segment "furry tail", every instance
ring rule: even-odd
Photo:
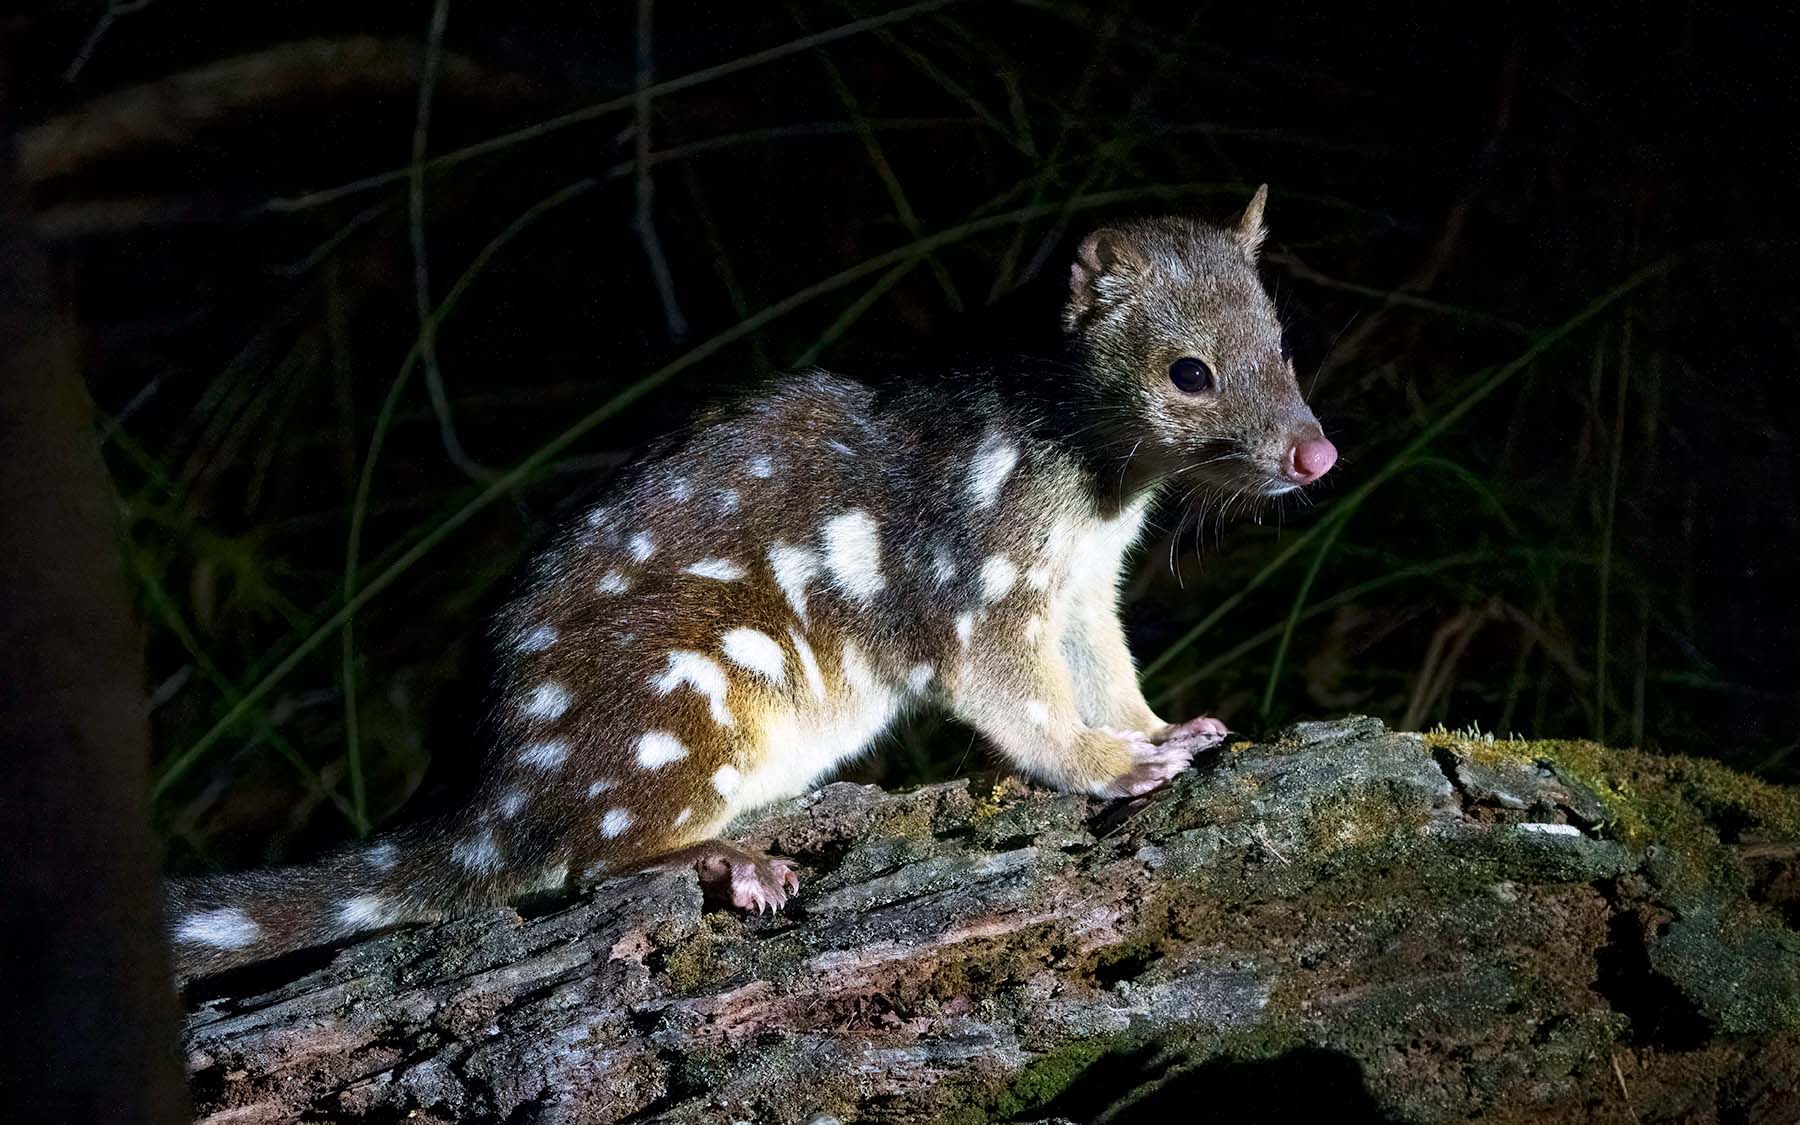
[[[189,980],[297,950],[336,943],[358,934],[392,926],[436,920],[511,899],[523,888],[503,870],[484,870],[483,857],[466,854],[470,842],[458,841],[441,827],[420,824],[332,854],[312,864],[170,880],[166,890],[166,925],[178,979]]]

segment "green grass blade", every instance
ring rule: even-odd
[[[1324,561],[1329,555],[1339,535],[1355,513],[1357,504],[1352,503],[1340,506],[1312,560],[1295,595],[1280,636],[1259,706],[1259,714],[1266,718],[1272,708],[1274,696],[1286,659],[1293,633],[1300,619],[1307,599]]]

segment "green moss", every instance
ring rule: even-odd
[[[1586,740],[1494,740],[1441,731],[1424,734],[1426,746],[1473,760],[1522,764],[1546,763],[1566,780],[1585,786],[1601,799],[1611,816],[1608,826],[1623,843],[1687,844],[1694,830],[1712,830],[1722,819],[1753,828],[1762,838],[1786,841],[1800,840],[1800,792],[1770,784],[1715,762],[1673,755],[1654,755],[1635,750],[1611,749]]]
[[[1304,1030],[1297,1017],[1288,1012],[1272,1018],[1266,1019],[1249,1028],[1219,1037],[1205,1054],[1243,1062],[1254,1062],[1275,1058],[1305,1044],[1307,1040]]]
[[[1000,1088],[974,1093],[963,1104],[941,1107],[934,1119],[948,1125],[985,1125],[989,1122],[1009,1121],[1042,1109],[1075,1088],[1088,1075],[1113,1060],[1121,1060],[1136,1053],[1156,1049],[1163,1043],[1158,1038],[1128,1035],[1101,1035],[1070,1040],[1028,1063]]]
[[[1010,1088],[1002,1093],[992,1105],[992,1111],[1005,1118],[1048,1103],[1071,1087],[1084,1073],[1108,1055],[1123,1048],[1115,1039],[1103,1038],[1077,1040],[1031,1062],[1015,1078]]]
[[[1409,846],[1429,819],[1429,811],[1410,793],[1400,792],[1385,784],[1359,786],[1322,802],[1311,811],[1305,828],[1304,853],[1309,859],[1322,859],[1347,851],[1363,852],[1372,848],[1385,852]]]
[[[1671,782],[1684,788],[1691,801],[1715,823],[1730,821],[1734,832],[1751,832],[1764,841],[1794,842],[1800,839],[1800,791],[1771,784],[1714,762],[1677,756],[1661,759]]]
[[[1653,825],[1640,792],[1642,756],[1635,752],[1611,750],[1595,742],[1580,740],[1505,740],[1471,736],[1439,730],[1423,734],[1427,749],[1444,750],[1473,761],[1522,765],[1547,764],[1564,780],[1587,788],[1607,809],[1608,819],[1602,827],[1627,845],[1640,846],[1651,839]]]
[[[919,840],[929,840],[934,834],[934,822],[936,811],[933,805],[920,802],[909,802],[895,815],[882,821],[878,827],[879,831],[888,835]],[[871,832],[878,830],[872,826]]]
[[[1009,778],[991,785],[989,791],[976,800],[969,814],[969,820],[976,822],[984,821],[996,815],[1012,801],[1023,795],[1023,791],[1019,786],[1007,784],[1013,779]]]
[[[664,956],[664,968],[673,991],[681,995],[688,995],[730,979],[749,968],[748,948],[743,936],[743,925],[724,911],[704,914],[697,931],[668,949]]]

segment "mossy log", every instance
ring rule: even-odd
[[[203,983],[185,1032],[192,1086],[204,1121],[758,1121],[1295,1120],[1321,1110],[1337,1121],[1796,1121],[1800,1102],[1800,796],[1705,763],[1574,743],[1531,743],[1389,732],[1372,719],[1295,726],[1269,743],[1226,746],[1158,793],[1128,802],[1100,802],[1008,784],[979,794],[962,781],[898,793],[840,782],[736,825],[747,839],[805,863],[806,890],[782,917],[705,912],[692,874],[652,872],[605,882],[570,900],[406,930]]]

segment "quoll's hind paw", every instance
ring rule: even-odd
[[[1204,716],[1192,719],[1173,728],[1160,740],[1163,746],[1179,745],[1194,753],[1208,749],[1221,743],[1230,731],[1220,719]]]
[[[790,896],[798,893],[800,883],[797,863],[783,858],[761,856],[737,848],[724,847],[695,861],[703,892],[709,902],[756,913],[773,913],[782,909]]]
[[[1197,747],[1189,738],[1177,741],[1173,736],[1161,744],[1154,744],[1144,735],[1133,732],[1125,735],[1132,760],[1130,768],[1101,789],[1099,795],[1107,797],[1126,797],[1139,795],[1160,786],[1187,768]]]

